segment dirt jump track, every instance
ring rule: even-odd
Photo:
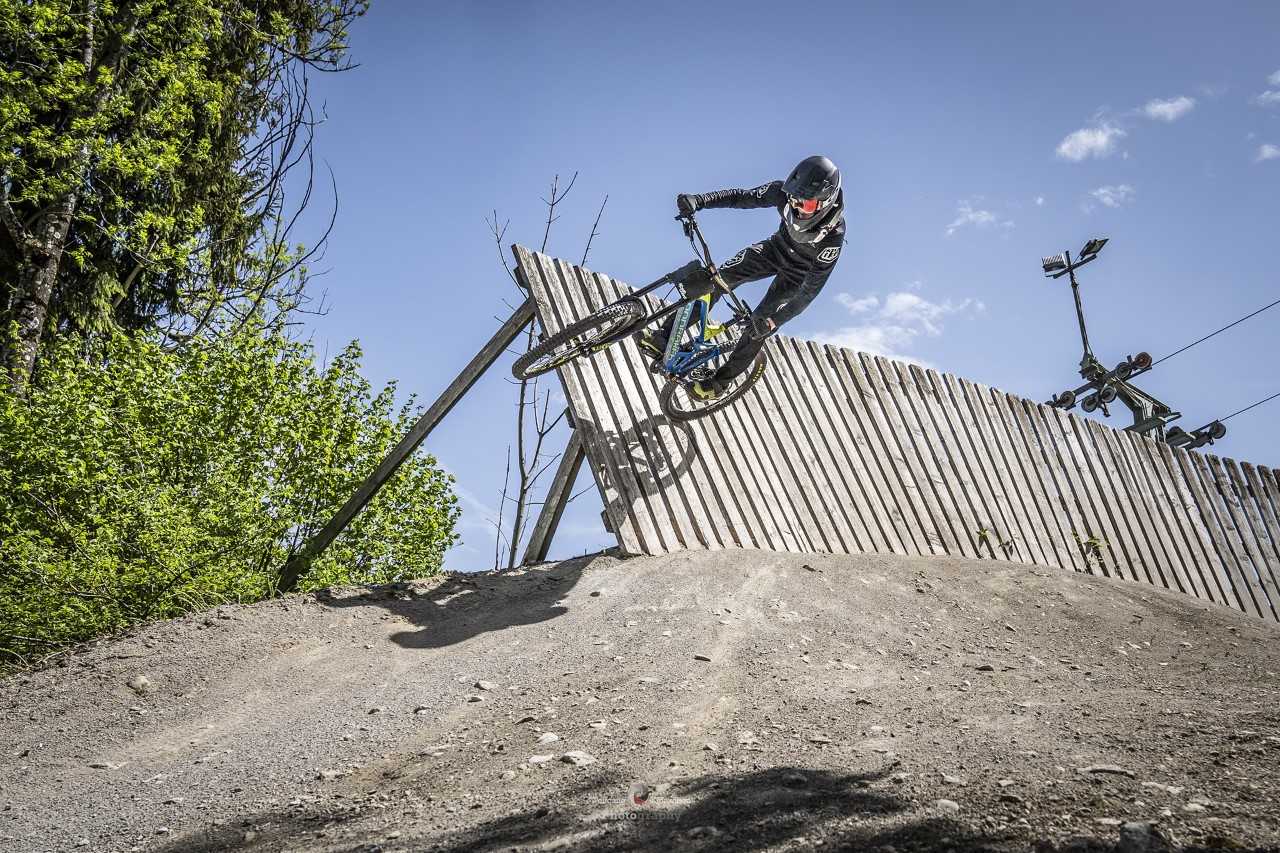
[[[413,584],[299,596],[162,623],[82,651],[57,667],[2,682],[5,747],[0,767],[0,851],[205,851],[792,850],[1117,851],[1278,849],[1280,834],[1280,627],[1210,604],[1146,586],[1033,566],[952,558],[786,555],[753,550],[633,558],[587,557],[506,574],[454,576]]]

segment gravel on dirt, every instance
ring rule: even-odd
[[[1027,565],[953,558],[787,555],[751,550],[623,559],[602,554],[505,573],[458,575],[373,588],[339,588],[160,623],[85,648],[53,667],[0,681],[0,850],[201,853],[208,851],[322,851],[696,850],[1039,851],[1262,850],[1280,843],[1280,627],[1210,604],[1139,584]]]

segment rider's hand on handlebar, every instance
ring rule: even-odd
[[[692,214],[700,208],[698,197],[692,194],[685,194],[681,193],[676,198],[676,205],[680,214],[686,216]]]
[[[757,340],[765,338],[776,330],[777,326],[773,319],[765,317],[757,317],[753,315],[750,319],[749,324],[749,334],[752,338]]]

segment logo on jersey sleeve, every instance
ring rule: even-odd
[[[722,269],[736,265],[744,259],[747,249],[741,250],[731,258],[725,261],[721,265],[721,269]]]
[[[833,246],[821,250],[817,256],[817,260],[823,263],[833,263],[837,258],[841,250],[839,246]]]
[[[750,191],[750,193],[760,199],[763,199],[768,192],[771,184],[765,184]]]

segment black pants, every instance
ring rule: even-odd
[[[761,305],[777,304],[798,287],[805,274],[783,263],[771,241],[765,241],[747,247],[722,264],[719,271],[723,281],[733,291],[741,284],[774,276]],[[754,339],[744,328],[737,344],[727,361],[717,369],[714,378],[723,381],[731,380],[748,370],[764,343],[764,338]],[[673,280],[679,281],[685,298],[693,298],[712,292],[712,306],[722,294],[712,283],[705,267],[695,262],[672,274]],[[677,312],[672,314],[665,329],[667,339],[675,332]]]

